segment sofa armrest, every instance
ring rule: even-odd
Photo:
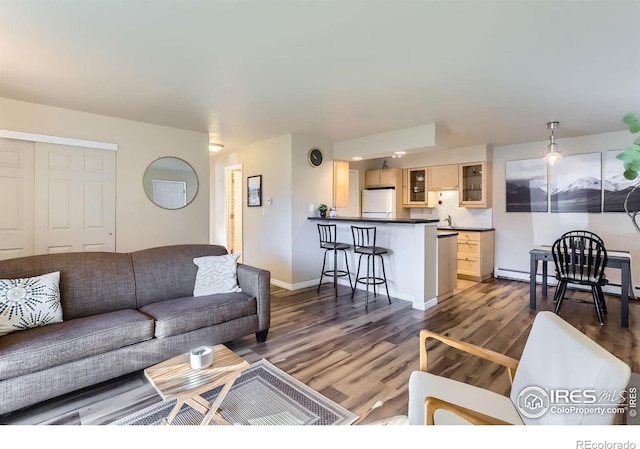
[[[259,323],[259,331],[268,330],[270,326],[270,273],[269,271],[242,264],[238,264],[237,269],[238,284],[242,291],[255,297],[257,301],[257,311]]]

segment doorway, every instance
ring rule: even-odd
[[[225,193],[226,205],[226,245],[228,253],[241,254],[237,262],[242,262],[242,187],[243,189],[242,164],[225,167],[226,177]]]

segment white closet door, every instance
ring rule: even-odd
[[[115,182],[116,152],[37,142],[35,152],[35,241],[34,246],[36,254],[96,251],[115,251]]]
[[[0,138],[0,260],[33,255],[34,249],[34,142]]]

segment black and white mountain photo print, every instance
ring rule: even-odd
[[[568,213],[601,213],[602,184],[601,179],[601,152],[566,156],[550,168],[551,212]]]
[[[547,164],[544,159],[537,158],[533,159],[506,161],[506,212],[548,212]]]
[[[633,190],[633,186],[637,184],[636,180],[627,180],[623,175],[624,170],[622,162],[615,157],[623,150],[610,150],[605,153],[603,189],[604,187],[604,203],[603,212],[625,212],[624,203],[629,193]],[[636,189],[630,196],[628,206],[630,211],[640,210],[640,189]]]

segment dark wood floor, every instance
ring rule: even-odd
[[[348,287],[341,287],[337,299],[328,283],[318,294],[314,288],[292,292],[274,287],[272,291],[272,324],[267,342],[258,345],[252,335],[232,342],[227,345],[250,362],[264,358],[361,417],[357,424],[366,424],[398,415],[407,415],[407,384],[410,373],[418,367],[418,333],[424,328],[439,332],[519,358],[537,312],[528,308],[528,283],[493,279],[463,291],[426,311],[414,310],[409,302],[395,299],[390,306],[385,296],[379,296],[364,309],[364,293],[358,293],[352,301]],[[106,423],[160,400],[139,373],[0,418],[0,423],[32,423],[45,422],[99,424]],[[620,328],[619,297],[607,296],[609,314],[605,327],[598,324],[593,305],[565,301],[561,316],[629,365],[634,372],[640,372],[640,304],[634,301],[630,307],[630,329]],[[505,394],[509,391],[509,382],[505,369],[435,343],[430,346],[430,371]],[[541,298],[538,290],[538,310],[552,310],[551,297]],[[570,291],[567,295],[588,298],[588,293]]]

